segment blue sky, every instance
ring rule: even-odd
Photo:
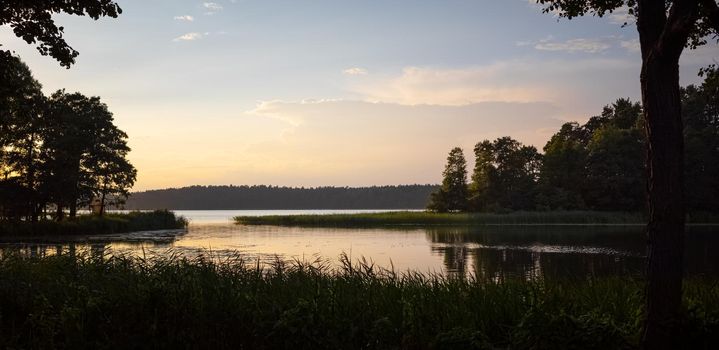
[[[0,28],[0,43],[18,53],[29,65],[48,93],[60,88],[101,96],[115,114],[116,123],[130,134],[131,158],[140,171],[136,190],[199,184],[267,184],[303,186],[438,183],[447,151],[458,144],[471,160],[471,146],[482,139],[509,135],[540,148],[564,120],[585,120],[617,97],[639,98],[639,57],[634,26],[621,27],[627,16],[621,11],[604,18],[558,19],[527,0],[384,0],[235,0],[198,1],[192,0],[118,0],[124,11],[120,18],[95,21],[84,17],[57,16],[57,21],[65,27],[66,39],[81,55],[69,71],[14,37],[8,28]],[[718,59],[716,46],[685,53],[682,63],[682,83],[696,82],[697,69]]]

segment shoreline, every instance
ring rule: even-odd
[[[443,213],[399,211],[401,212],[391,212],[348,214],[271,215],[263,216],[237,216],[233,218],[234,224],[245,225],[257,225],[311,227],[375,227],[450,226],[605,226],[646,226],[646,218],[640,213],[584,211],[524,212],[515,212],[503,214],[489,213]],[[719,216],[701,213],[687,218],[687,226],[719,226]]]
[[[39,238],[49,236],[98,236],[146,231],[185,229],[189,223],[184,217],[175,215],[172,211],[160,210],[143,212],[136,211],[125,213],[107,213],[103,216],[91,215],[80,215],[74,219],[69,219],[62,221],[42,220],[34,223],[22,221],[18,222],[0,222],[0,236],[12,238]]]

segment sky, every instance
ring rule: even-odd
[[[217,184],[258,184],[294,186],[350,186],[439,183],[449,149],[462,146],[471,167],[474,143],[507,135],[540,149],[565,121],[583,122],[602,111],[602,107],[623,96],[639,101],[640,57],[635,27],[624,10],[601,18],[591,17],[568,20],[544,13],[532,0],[274,0],[117,0],[123,10],[121,17],[95,20],[86,17],[56,16],[56,21],[65,28],[65,38],[81,55],[69,71],[14,36],[9,28],[0,26],[0,44],[15,52],[27,63],[48,94],[60,88],[102,98],[114,114],[116,124],[129,134],[130,160],[139,170],[134,190]],[[717,45],[684,53],[681,63],[682,84],[699,83],[698,68],[719,60]]]

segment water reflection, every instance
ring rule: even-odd
[[[578,277],[616,275],[636,275],[641,273],[644,262],[643,254],[644,246],[641,228],[633,227],[589,227],[567,226],[491,226],[487,227],[427,228],[426,233],[431,243],[432,251],[444,256],[445,271],[461,275],[473,274],[479,278],[497,280],[513,277],[532,279],[537,277],[574,276]]]
[[[108,236],[93,236],[68,238],[3,239],[0,243],[0,255],[10,252],[40,257],[62,254],[85,254],[97,258],[120,254],[150,257],[157,255],[177,254],[192,257],[200,254],[219,258],[240,254],[249,263],[267,263],[276,259],[313,261],[320,256],[336,263],[339,254],[347,253],[354,259],[364,257],[382,267],[403,271],[410,270],[468,276],[472,275],[484,279],[501,280],[509,278],[570,277],[584,278],[588,276],[641,275],[645,266],[643,227],[521,226],[445,227],[388,229],[291,228],[267,226],[241,226],[230,224],[194,224],[186,231],[157,231]],[[704,274],[719,278],[719,235],[714,227],[692,227],[687,234],[686,255],[686,271],[688,275]]]

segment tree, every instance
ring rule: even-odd
[[[432,194],[430,203],[428,209],[439,212],[451,212],[466,211],[468,208],[468,199],[467,178],[466,161],[462,148],[456,147],[451,150],[447,159],[447,164],[443,173],[443,181],[439,190]]]
[[[556,12],[562,17],[570,19],[588,14],[602,16],[626,5],[636,18],[641,51],[642,65],[640,78],[645,129],[647,136],[649,222],[647,228],[649,259],[647,273],[646,317],[642,339],[644,348],[662,348],[673,347],[671,331],[680,311],[682,288],[684,230],[685,222],[684,165],[684,148],[679,79],[679,60],[685,46],[696,47],[705,43],[709,34],[719,35],[719,5],[713,0],[536,0],[545,5],[544,12]]]
[[[644,149],[646,148],[646,141],[642,128],[638,125],[641,120],[642,109],[640,103],[634,103],[629,100],[620,98],[612,104],[605,106],[601,115],[590,119],[585,128],[589,139],[586,146],[587,151],[586,166],[586,181],[587,185],[584,192],[584,200],[589,208],[601,210],[640,211],[644,209],[645,181]]]
[[[116,18],[123,11],[114,1],[108,0],[3,0],[0,4],[0,26],[9,25],[17,36],[21,38],[29,44],[38,44],[37,48],[41,55],[48,55],[60,62],[61,66],[69,68],[74,62],[79,53],[67,44],[63,37],[64,28],[56,25],[51,15],[62,13],[81,16],[86,15],[95,20],[105,16]],[[4,64],[4,60],[11,58],[9,51],[0,50],[0,65]]]
[[[704,71],[705,81],[699,86],[690,85],[682,90],[682,109],[684,121],[685,153],[686,166],[685,170],[687,209],[691,211],[715,211],[719,204],[719,177],[715,174],[719,174],[719,72],[714,66]]]
[[[103,207],[108,196],[127,196],[127,191],[134,183],[137,171],[125,158],[130,149],[126,143],[127,135],[113,124],[113,116],[105,104],[101,102],[99,97],[87,97],[79,93],[68,94],[61,90],[50,96],[48,112],[49,125],[44,148],[44,156],[47,161],[45,182],[50,199],[56,204],[57,218],[62,219],[64,207],[69,208],[69,217],[75,217],[78,206],[88,204],[95,197],[101,197]]]
[[[23,215],[36,222],[39,213],[40,201],[37,192],[38,184],[38,166],[40,162],[40,148],[42,144],[42,134],[44,130],[44,122],[43,113],[45,102],[40,83],[34,79],[30,70],[19,58],[12,56],[0,68],[0,79],[3,83],[0,87],[0,170],[5,181],[11,179],[12,186],[6,188],[16,188],[15,192],[22,191],[26,195],[21,197],[24,204]]]
[[[127,145],[127,134],[112,125],[109,129],[104,131],[101,135],[93,150],[89,155],[90,158],[86,165],[90,168],[93,197],[98,198],[100,205],[100,215],[104,215],[107,204],[116,205],[123,204],[129,195],[129,189],[133,186],[137,176],[137,172],[133,165],[126,159],[127,153],[131,150]]]
[[[586,129],[574,121],[563,125],[560,130],[548,142],[543,149],[544,153],[540,174],[540,193],[538,201],[541,206],[548,209],[560,209],[564,210],[579,209],[584,209],[586,205],[583,198],[584,183],[586,179],[587,145]]]
[[[536,186],[541,162],[541,157],[534,146],[524,146],[519,142],[509,137],[501,137],[492,142],[486,140],[477,144],[474,149],[476,159],[474,172],[472,176],[471,191],[471,202],[474,210],[483,211],[522,210],[534,209],[535,205]]]

